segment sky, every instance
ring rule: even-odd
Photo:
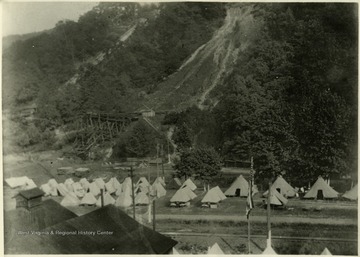
[[[80,16],[90,10],[99,3],[97,2],[21,2],[13,2],[5,0],[2,4],[2,35],[5,36],[17,34],[23,34],[41,31],[55,27],[56,23],[61,20],[67,19],[77,21]]]

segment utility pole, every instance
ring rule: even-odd
[[[159,157],[159,145],[157,142],[156,149],[156,160],[157,174],[157,179],[159,176],[159,165],[158,161]],[[150,184],[150,181],[149,182]]]
[[[163,181],[165,182],[164,166],[164,162],[163,164],[164,160],[163,161],[164,157],[163,144],[161,144],[161,159],[162,173]]]
[[[251,229],[250,218],[250,212],[253,207],[252,204],[253,204],[252,199],[252,191],[253,173],[253,157],[251,157],[251,163],[250,174],[249,183],[248,198],[249,212],[247,216],[248,226],[248,254],[251,254],[251,237],[250,233]]]
[[[267,228],[268,232],[267,239],[267,244],[270,248],[271,246],[271,225],[270,218],[271,212],[270,208],[271,192],[271,188],[272,184],[270,181],[269,184],[268,194],[267,205]]]
[[[100,189],[101,195],[101,207],[104,207],[104,193],[103,195],[104,189]]]
[[[169,144],[169,139],[167,139],[167,143],[168,153],[168,162],[170,165],[171,161],[170,155]]]
[[[152,202],[153,207],[152,205],[153,208],[153,229],[155,232],[156,226],[155,211],[155,197],[153,201]]]
[[[133,168],[134,167],[130,166],[130,177],[131,181],[132,193],[132,197],[133,213],[133,218],[135,221],[135,198],[134,191],[133,176]]]

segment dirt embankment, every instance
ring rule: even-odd
[[[205,100],[209,99],[215,103],[216,99],[210,99],[210,94],[216,87],[222,83],[224,77],[232,71],[234,65],[242,54],[246,51],[248,46],[256,35],[257,27],[262,25],[254,19],[252,12],[253,7],[250,5],[245,7],[232,7],[227,10],[227,14],[223,26],[218,29],[210,40],[196,49],[182,65],[177,72],[173,74],[164,82],[159,85],[159,92],[154,93],[152,97],[152,105],[159,109],[185,108],[195,104],[200,108],[204,108],[207,104]]]

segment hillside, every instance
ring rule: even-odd
[[[216,98],[210,99],[209,95],[214,88],[223,82],[224,77],[232,72],[232,68],[239,56],[245,52],[248,46],[256,36],[257,31],[259,24],[254,23],[253,10],[253,6],[246,6],[242,7],[237,7],[229,8],[223,25],[217,30],[209,41],[202,45],[181,65],[179,69],[158,86],[159,89],[153,94],[149,96],[150,99],[148,105],[154,106],[155,109],[176,110],[185,109],[191,106],[196,105],[202,108],[206,105],[206,100],[209,100],[208,104],[216,104]]]
[[[12,44],[3,52],[3,105],[10,123],[19,125],[7,130],[6,139],[21,149],[60,147],[55,135],[76,130],[77,123],[87,112],[117,115],[149,108],[158,111],[166,111],[161,131],[171,130],[175,144],[190,148],[201,146],[213,147],[225,158],[247,160],[253,155],[260,175],[269,177],[279,174],[291,174],[292,180],[311,179],[319,175],[350,173],[357,168],[357,38],[357,12],[354,4],[321,3],[317,4],[207,3],[178,2],[143,5],[132,3],[101,3],[76,22],[59,22],[53,30]],[[137,156],[154,151],[152,145],[166,140],[158,132],[156,140],[145,121],[132,124],[125,133],[106,145],[118,144],[118,152]],[[35,106],[29,119],[21,119],[18,114],[20,107]],[[75,139],[69,138],[64,144],[72,144]]]
[[[50,30],[45,30],[45,31],[30,33],[19,35],[11,35],[3,37],[2,42],[2,46],[4,51],[5,50],[11,46],[14,42],[27,40],[31,38],[39,35],[43,33],[48,33],[49,31]]]

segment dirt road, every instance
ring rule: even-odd
[[[292,217],[286,216],[288,217],[280,216],[282,217],[272,216],[270,221],[273,223],[300,223],[313,224],[336,225],[357,225],[357,220],[352,219],[348,219],[318,218],[296,217]],[[170,214],[172,215],[164,214],[157,214],[156,217],[157,220],[167,220],[165,219],[174,220],[197,220],[202,219],[200,220],[219,221],[228,221],[245,222],[247,221],[245,216],[233,215],[222,216],[218,215],[178,215]],[[267,223],[267,216],[251,216],[250,219],[253,222],[258,222]]]

